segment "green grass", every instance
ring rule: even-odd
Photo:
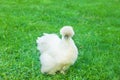
[[[120,80],[120,1],[118,0],[63,0],[9,0],[0,0],[0,80]],[[36,41],[37,37],[42,35],[43,32],[51,33],[55,33],[59,35],[60,36],[59,32],[60,28],[65,25],[69,25],[73,26],[76,34],[73,38],[74,39],[79,51],[79,55],[76,63],[72,66],[70,68],[65,75],[59,73],[53,76],[41,74],[40,69],[39,57],[39,53],[36,48]]]

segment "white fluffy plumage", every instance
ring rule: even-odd
[[[62,39],[61,39],[55,34],[49,34],[43,33],[45,34],[41,37],[38,37],[37,41],[36,39],[37,44],[37,48],[40,52],[41,53],[40,55],[41,71],[43,73],[51,74],[55,74],[58,70],[59,71],[62,73],[66,72],[64,71],[66,70],[72,65],[74,64],[76,60],[78,55],[78,51],[76,46],[75,45],[74,40],[73,42],[72,37],[74,34],[73,28],[70,26],[64,26],[60,31],[61,36],[62,34]]]

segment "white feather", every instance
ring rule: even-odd
[[[62,39],[61,39],[55,34],[50,34],[44,33],[44,34],[42,37],[38,37],[37,42],[36,40],[37,44],[37,48],[40,52],[41,53],[40,57],[41,67],[41,72],[43,73],[54,74],[58,71],[62,72],[63,74],[65,70],[69,68],[70,65],[73,65],[77,58],[78,52],[77,47],[75,45],[73,40],[72,39],[73,34],[74,36],[74,32],[72,28],[73,27],[67,26],[63,27],[60,31],[61,35],[62,35]]]

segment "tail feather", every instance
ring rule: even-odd
[[[44,40],[45,39],[44,36],[42,37],[38,37],[36,41],[37,43],[37,49],[42,53],[47,49],[46,44]],[[41,47],[41,45],[42,45],[42,46]]]
[[[54,48],[54,47],[58,46],[59,42],[60,42],[60,38],[56,35],[54,34],[50,34],[44,33],[42,37],[38,37],[36,41],[37,43],[37,48],[41,53],[45,53],[43,52],[48,51],[48,49]]]

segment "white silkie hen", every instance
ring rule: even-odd
[[[74,64],[76,60],[78,55],[78,51],[76,46],[75,45],[74,40],[73,42],[72,37],[74,34],[73,28],[70,26],[64,26],[60,31],[61,36],[62,34],[62,39],[61,39],[55,34],[47,34],[45,33],[42,37],[38,37],[37,42],[36,40],[37,44],[37,48],[40,52],[41,53],[40,57],[41,67],[41,72],[44,73],[50,74],[54,74],[58,71],[59,71],[64,74],[65,70],[67,70],[70,66]]]

